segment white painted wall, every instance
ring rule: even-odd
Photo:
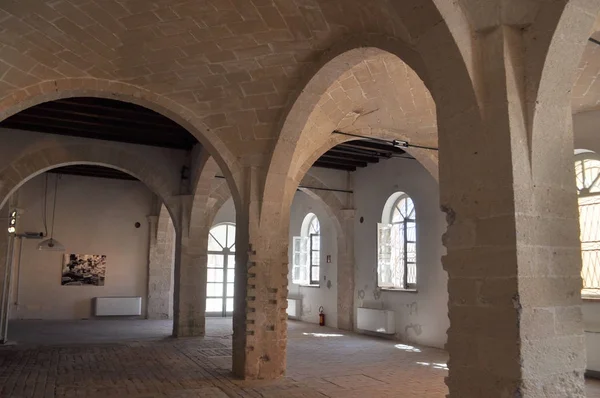
[[[213,226],[223,223],[227,222],[235,224],[236,220],[236,215],[235,206],[232,198],[229,198],[222,206],[217,212],[213,221]]]
[[[23,240],[20,269],[13,272],[13,307],[11,314],[13,318],[30,319],[79,319],[92,317],[92,298],[103,296],[143,296],[142,314],[145,314],[147,292],[149,228],[147,218],[152,208],[153,195],[142,183],[135,181],[124,181],[63,175],[59,181],[54,237],[64,245],[67,253],[92,254],[107,254],[106,282],[104,286],[61,286],[62,253],[36,250],[39,240]],[[19,191],[19,208],[24,210],[19,220],[18,232],[31,231],[43,231],[42,212],[44,189],[44,174],[27,182]],[[51,217],[55,174],[50,174],[48,201],[49,222]],[[19,253],[19,241],[15,247],[15,254]],[[137,221],[142,225],[139,229],[134,226]]]
[[[357,171],[354,176],[355,186],[354,202],[356,208],[355,235],[356,289],[355,306],[391,310],[395,311],[396,327],[396,338],[409,343],[415,343],[442,348],[446,340],[446,331],[449,326],[449,320],[447,314],[447,273],[442,269],[441,258],[445,251],[440,240],[446,229],[445,218],[439,207],[439,196],[438,185],[434,178],[415,160],[390,159]],[[390,195],[398,191],[402,191],[410,195],[415,204],[417,220],[417,264],[418,270],[417,293],[396,291],[384,291],[377,288],[377,223],[381,221],[382,212],[385,204]],[[362,216],[364,221],[360,222]]]
[[[337,328],[337,235],[332,221],[321,203],[302,192],[297,192],[293,201],[290,214],[289,249],[288,297],[302,300],[300,320],[312,323],[319,323],[319,307],[323,306],[327,326]],[[292,241],[294,236],[300,236],[302,224],[308,213],[314,213],[319,220],[321,229],[321,252],[320,283],[318,287],[312,286],[301,286],[292,282],[293,252]],[[327,255],[331,256],[331,263],[326,263]]]

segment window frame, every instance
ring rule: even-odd
[[[411,196],[404,192],[396,192],[390,196],[386,202],[382,216],[382,222],[378,224],[377,233],[377,287],[382,290],[410,292],[417,292],[418,282],[418,254],[417,219],[416,205]],[[399,225],[401,230],[402,241],[397,245],[401,245],[402,259],[401,263],[391,264],[391,258],[387,260],[381,257],[383,253],[382,248],[389,246],[390,256],[394,249],[394,245],[392,240],[393,234],[393,228],[398,228]],[[394,271],[393,267],[402,267],[402,279],[401,284],[396,284],[392,281],[383,285],[381,272],[388,272],[392,275]],[[412,206],[411,210],[406,216],[402,215],[400,207],[404,200],[408,200]],[[411,222],[414,229],[414,241],[408,240],[408,233]],[[414,265],[414,282],[409,282],[409,266]],[[393,221],[396,210],[403,218],[398,221]],[[389,229],[387,236],[388,242],[382,242],[382,237],[386,237],[385,229]],[[408,250],[409,244],[414,244],[414,252]],[[408,261],[413,253],[415,261]]]
[[[593,270],[590,271],[590,267],[586,265],[588,259],[587,252],[596,252],[596,257],[600,257],[600,241],[597,239],[592,241],[584,240],[584,235],[586,230],[585,225],[589,223],[582,219],[582,208],[589,206],[596,206],[600,207],[600,171],[589,185],[585,183],[585,161],[591,161],[600,162],[600,156],[595,152],[584,150],[576,151],[574,163],[575,169],[575,177],[578,205],[579,224],[580,228],[581,256],[582,266],[581,272],[582,284],[581,294],[582,298],[590,300],[600,300],[600,261],[598,261],[592,266]],[[583,185],[580,189],[580,182],[578,170],[579,166],[583,171],[584,178],[581,181]],[[586,249],[587,246],[592,246],[597,245],[599,246],[590,250]],[[596,192],[589,192],[594,187],[596,187]],[[589,281],[596,279],[595,285]]]
[[[306,215],[302,223],[301,232],[300,236],[294,236],[293,240],[292,277],[292,283],[302,286],[313,287],[320,287],[320,273],[322,245],[321,236],[321,229],[320,222],[316,214],[311,212]],[[295,279],[296,271],[300,267],[305,267],[304,273],[301,269],[299,273],[305,275],[305,279]],[[313,246],[315,237],[318,239],[318,249]],[[306,254],[302,250],[303,240],[306,243]],[[303,253],[306,256],[305,261],[300,260],[299,265],[296,258],[302,259]],[[296,245],[297,240],[299,242],[300,250],[297,250]],[[317,263],[314,263],[316,254]]]

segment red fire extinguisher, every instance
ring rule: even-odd
[[[320,306],[319,309],[319,325],[321,326],[325,326],[325,317],[324,310],[323,306]]]

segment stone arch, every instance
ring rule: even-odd
[[[65,78],[50,81],[46,81],[17,90],[0,99],[0,120],[7,118],[25,109],[44,102],[60,99],[85,96],[112,99],[128,102],[148,108],[176,122],[189,131],[211,154],[219,165],[231,187],[233,192],[237,192],[240,175],[239,166],[235,157],[219,137],[191,110],[171,99],[138,86],[122,82],[93,78]],[[233,196],[237,199],[238,195]]]
[[[305,188],[298,188],[303,192],[313,199],[320,203],[325,210],[333,224],[336,231],[337,247],[337,279],[338,283],[337,292],[337,320],[338,328],[345,330],[354,330],[354,274],[354,209],[347,209],[342,202],[333,192],[315,189]],[[319,188],[330,188],[315,176],[307,173],[302,180],[302,184],[312,187]]]
[[[338,328],[352,331],[354,323],[354,310],[353,306],[354,292],[354,271],[353,234],[354,210],[345,208],[341,200],[332,192],[322,190],[306,188],[297,188],[321,204],[332,222],[336,233],[338,256]],[[231,196],[226,181],[222,180],[213,184],[207,203],[206,212],[204,216],[204,230],[207,236],[216,215],[219,210]],[[316,176],[307,173],[301,181],[307,186],[326,189],[331,188],[324,183]]]
[[[7,166],[0,170],[0,207],[3,207],[14,192],[29,180],[49,170],[64,166],[79,164],[85,164],[102,166],[119,170],[135,177],[142,182],[162,200],[175,224],[177,223],[176,210],[177,204],[173,196],[177,193],[178,181],[173,181],[165,171],[137,155],[134,151],[129,151],[107,143],[94,142],[83,144],[66,144],[46,147],[32,151],[13,160]]]
[[[335,129],[350,133],[375,121],[380,126],[386,122],[388,128],[398,124],[389,113],[381,110],[382,104],[375,99],[381,97],[377,91],[385,79],[388,83],[390,95],[394,96],[395,87],[390,85],[390,75],[399,76],[409,70],[413,72],[409,78],[422,81],[420,89],[428,90],[423,82],[428,80],[426,70],[418,53],[400,40],[385,39],[372,37],[351,39],[325,54],[319,65],[319,69],[314,71],[282,122],[282,128],[271,159],[264,197],[276,196],[284,197],[287,202],[292,203],[290,197],[301,178],[298,171],[312,154],[320,148]],[[428,121],[435,131],[435,109]],[[405,88],[409,79],[404,79]],[[413,124],[413,128],[419,128],[418,124]],[[355,125],[360,119],[360,125]]]
[[[181,242],[180,263],[181,271],[176,272],[177,283],[180,287],[179,294],[175,299],[174,332],[175,336],[192,336],[205,335],[205,324],[207,265],[208,238],[212,220],[215,212],[214,207],[216,200],[213,196],[215,186],[224,188],[229,194],[229,185],[225,179],[216,180],[216,176],[221,174],[221,170],[215,159],[205,150],[196,155],[194,170],[192,172],[192,194],[189,203],[190,207],[185,210],[188,223],[182,230]]]
[[[565,162],[572,157],[573,141],[571,92],[578,76],[578,67],[590,35],[595,28],[595,23],[600,11],[600,2],[583,2],[572,0],[560,4],[543,13],[534,21],[533,26],[536,30],[545,33],[536,38],[537,45],[542,45],[542,53],[528,62],[528,68],[536,78],[532,79],[535,85],[528,90],[526,98],[530,123],[527,131],[529,146],[527,155],[530,159],[532,175],[539,181],[555,181],[557,176],[555,172],[556,158],[556,146],[548,145],[548,139],[561,140],[560,146],[567,147],[560,154]],[[562,137],[548,137],[548,126],[562,126]],[[548,30],[545,26],[550,26],[555,29]],[[569,177],[563,173],[565,179]],[[568,183],[564,179],[563,184]]]
[[[312,71],[306,84],[289,109],[286,117],[282,121],[281,131],[270,162],[263,197],[283,197],[285,202],[279,210],[283,214],[291,201],[291,195],[302,174],[298,170],[306,167],[307,160],[320,147],[334,129],[350,132],[380,134],[384,132],[395,138],[410,137],[412,142],[417,135],[419,143],[437,146],[437,120],[444,118],[444,132],[456,123],[457,114],[463,115],[468,112],[471,118],[480,118],[476,93],[467,68],[455,42],[447,28],[436,33],[447,48],[442,51],[430,41],[432,32],[417,34],[420,38],[410,45],[400,40],[371,35],[350,39],[326,53],[318,64],[318,69]],[[423,97],[430,109],[427,116],[419,117],[409,114],[403,121],[390,112],[383,112],[375,101],[376,93],[365,84],[362,91],[367,93],[361,99],[353,86],[353,82],[347,74],[363,62],[377,62],[377,58],[386,57],[385,68],[393,74],[402,68],[412,74],[407,81],[420,79],[420,90],[426,93]],[[460,62],[452,71],[460,74],[448,80],[448,72],[440,68],[442,52],[448,56],[448,51],[456,51],[455,58],[448,62]],[[435,177],[435,160],[428,159],[424,164]],[[385,92],[394,95],[401,87],[396,87],[388,82]],[[458,100],[451,101],[451,92],[465,94]],[[445,26],[437,9],[431,11],[438,14],[436,21]],[[349,92],[345,98],[339,91],[340,86]],[[463,15],[455,6],[451,13]],[[402,83],[402,79],[391,79],[392,83]],[[442,104],[446,108],[438,114],[437,110]],[[303,158],[296,154],[311,153]],[[422,153],[417,152],[413,156],[420,157]],[[263,200],[263,215],[265,209]]]

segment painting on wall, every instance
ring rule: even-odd
[[[93,255],[71,254],[65,254],[63,264],[61,285],[72,286],[83,286],[87,285],[100,286],[104,286],[106,269],[106,255]]]

